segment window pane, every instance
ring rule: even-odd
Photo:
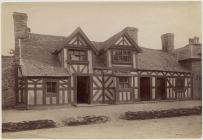
[[[112,54],[115,55],[116,55],[116,51],[113,51]]]
[[[54,92],[55,94],[56,90],[56,82],[47,82],[47,92]]]
[[[69,54],[73,54],[73,51],[71,50],[68,51]]]
[[[86,51],[73,50],[69,50],[69,54],[70,60],[77,61],[82,61],[80,60],[85,61],[87,60],[87,55]]]
[[[129,84],[129,77],[119,77],[119,88],[129,88],[130,87]]]
[[[118,50],[118,55],[122,55],[122,51],[120,50]]]
[[[185,82],[184,78],[177,78],[176,81],[176,88],[179,90],[183,90],[184,88]]]
[[[113,50],[112,53],[112,57],[113,61],[119,62],[123,63],[121,62],[130,62],[131,60],[131,51],[127,50]]]
[[[85,52],[84,51],[80,51],[80,55],[85,55]]]
[[[84,61],[85,59],[86,61],[86,56],[80,56],[80,60]]]
[[[114,56],[114,58],[113,56],[114,60],[118,60],[118,56]]]
[[[73,60],[78,61],[79,59],[79,57],[75,55],[71,55],[71,60]]]

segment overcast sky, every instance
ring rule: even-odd
[[[161,41],[160,36],[165,33],[169,32],[175,34],[175,48],[181,47],[187,44],[189,37],[198,36],[201,38],[201,6],[200,2],[148,2],[114,3],[96,3],[34,3],[36,4],[30,3],[18,4],[12,3],[4,3],[2,6],[2,36],[2,54],[7,55],[10,49],[15,47],[14,46],[13,23],[12,12],[20,12],[27,13],[28,17],[28,25],[33,33],[46,34],[64,36],[69,36],[79,25],[89,38],[90,40],[97,41],[104,41],[127,26],[138,27],[138,44],[148,48],[161,49]]]

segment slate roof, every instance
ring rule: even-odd
[[[105,42],[101,42],[91,41],[97,50],[97,51],[101,51],[103,48]]]
[[[54,51],[59,50],[63,47],[66,42],[68,37],[58,36],[45,35],[30,33],[30,37],[27,39],[23,39],[21,49],[21,62],[22,74],[25,76],[68,76],[70,75],[68,71],[64,68],[60,66],[59,60],[56,54],[53,54]],[[188,72],[188,70],[181,67],[181,66],[176,59],[175,55],[172,55],[162,51],[162,50],[149,49],[141,47],[139,49],[143,51],[139,53],[138,54],[138,69],[149,70],[171,71]],[[93,46],[98,52],[103,50],[105,48],[111,44],[112,40],[121,34],[123,30],[106,41],[102,42],[98,42],[92,41],[91,42]],[[93,67],[101,67],[105,68],[106,66],[104,59],[104,56],[93,53]]]
[[[61,67],[57,56],[52,54],[53,51],[57,48],[62,46],[63,45],[66,38],[65,37],[57,36],[44,35],[36,34],[31,33],[29,39],[24,39],[21,44],[22,44],[21,49],[21,62],[22,74],[25,76],[69,76],[69,74],[65,68]]]
[[[189,72],[189,71],[181,66],[177,60],[176,56],[172,54],[170,54],[161,50],[152,49],[141,47],[143,48],[141,48],[143,52],[142,53],[138,53],[138,69],[151,70],[168,71],[174,71],[185,72]]]

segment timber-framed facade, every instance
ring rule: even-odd
[[[170,100],[182,100],[193,99],[193,74],[190,69],[186,68],[178,60],[178,52],[174,49],[173,40],[173,34],[169,33],[162,35],[162,44],[163,50],[155,50],[142,47],[138,45],[137,36],[138,29],[133,27],[127,27],[103,42],[90,41],[81,28],[78,28],[67,37],[44,35],[30,33],[30,30],[27,26],[27,15],[23,13],[14,13],[15,47],[16,71],[16,101],[17,105],[24,105],[28,109],[33,106],[52,105],[58,105],[97,104],[118,104],[133,103],[141,101]]]

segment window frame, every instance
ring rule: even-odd
[[[66,59],[70,62],[81,63],[85,62],[83,63],[86,63],[88,62],[88,53],[86,49],[68,49],[68,54],[67,55],[68,59]],[[71,59],[71,55],[74,55],[78,57],[77,55],[79,55],[79,60],[73,60]],[[80,59],[81,57],[82,56],[86,59]],[[84,54],[85,55],[81,55],[82,51]],[[80,54],[75,54],[76,52]],[[74,54],[69,53],[71,52]]]
[[[118,79],[118,88],[121,89],[130,89],[131,87],[131,77],[127,76],[119,76]],[[121,78],[125,79],[125,80],[121,82]],[[125,81],[126,80],[128,81]],[[122,85],[122,86],[121,87],[121,85]],[[126,87],[126,85],[127,85],[127,86]]]
[[[133,54],[131,50],[125,49],[111,49],[111,56],[112,64],[119,64],[128,65],[132,64],[133,60],[132,61],[133,57],[132,54],[133,56]],[[126,57],[127,61],[122,60]],[[116,56],[118,60],[115,60],[115,58]],[[118,54],[116,54],[114,56],[114,52]]]
[[[58,82],[56,81],[51,81],[53,80],[49,81],[46,81],[46,96],[56,96],[58,91]],[[51,83],[51,88],[52,88],[54,87],[54,91],[53,89],[51,90],[53,91],[48,91],[48,83]],[[53,87],[53,82],[55,84]],[[50,87],[49,86],[49,88],[50,88]]]

